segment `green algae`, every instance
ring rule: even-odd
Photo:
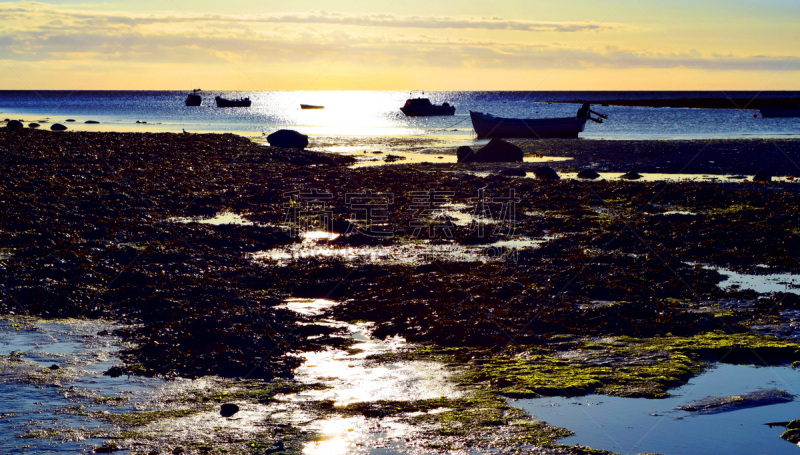
[[[172,410],[141,411],[125,413],[95,413],[94,416],[100,419],[119,426],[126,427],[137,427],[144,426],[156,421],[166,419],[177,419],[201,412],[201,409],[174,409]]]

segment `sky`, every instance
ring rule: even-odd
[[[293,0],[204,0],[52,1],[0,1],[0,89],[73,90],[137,89],[296,90],[800,90],[800,1],[796,0],[425,0]]]

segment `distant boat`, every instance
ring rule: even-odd
[[[589,114],[593,113],[603,118],[608,118],[604,115],[591,111],[588,104],[584,104],[576,117],[559,118],[525,119],[506,118],[470,111],[470,114],[474,129],[479,139],[490,138],[577,138],[579,133],[583,132],[587,120],[603,123],[600,119],[592,118]]]
[[[407,116],[451,116],[455,114],[455,107],[446,102],[441,105],[436,105],[430,102],[429,98],[414,98],[406,100],[405,106],[399,109]]]
[[[800,117],[800,108],[796,109],[786,108],[774,108],[764,107],[759,110],[763,118],[791,118]]]
[[[215,97],[216,104],[218,108],[241,107],[251,107],[251,101],[249,97],[241,99],[233,100],[228,100],[218,96]]]
[[[202,97],[195,93],[193,93],[188,95],[185,101],[185,105],[188,106],[193,107],[200,106],[202,103]],[[192,92],[196,92],[198,90],[196,90]]]
[[[326,106],[313,105],[301,104],[300,107],[305,110],[308,109],[324,109],[325,107]]]

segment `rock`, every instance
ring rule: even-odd
[[[527,173],[523,170],[519,169],[504,169],[500,171],[500,174],[505,176],[509,176],[526,177]]]
[[[467,146],[462,146],[457,149],[457,162],[461,163],[464,162],[471,162],[472,157],[474,156],[475,152],[471,147]]]
[[[86,124],[98,124],[101,122],[97,121],[89,120],[84,123]]]
[[[116,451],[120,450],[116,445],[112,444],[108,444],[103,446],[94,448],[93,451],[95,453],[112,453]]]
[[[632,171],[627,173],[620,176],[621,179],[634,180],[639,179],[643,176],[634,171]]]
[[[499,139],[492,139],[489,143],[473,155],[471,160],[468,156],[463,162],[523,162],[523,153],[521,149],[515,145]]]
[[[800,443],[800,429],[790,429],[782,433],[780,437],[785,440],[791,443],[796,444]]]
[[[407,159],[406,158],[406,157],[395,155],[389,154],[385,156],[384,161],[387,162],[393,162],[403,160]]]
[[[71,119],[67,119],[64,121],[69,122],[74,122],[77,120]]]
[[[308,145],[308,136],[302,134],[293,130],[280,130],[269,135],[267,139],[271,146],[285,148],[305,149]]]
[[[544,167],[539,167],[534,170],[534,173],[538,179],[547,180],[559,180],[560,178],[555,170],[547,166],[542,166]]]
[[[61,124],[57,123],[56,123],[52,125],[50,129],[53,131],[62,131],[67,130],[67,127]]]
[[[759,170],[754,176],[752,180],[754,182],[771,182],[772,180],[772,176],[768,173],[762,170]]]
[[[333,233],[340,234],[346,234],[356,229],[349,221],[342,219],[335,219],[331,224],[331,229]]]
[[[18,129],[23,128],[24,125],[20,122],[16,120],[11,120],[7,122],[7,128],[12,129]]]
[[[58,365],[54,364],[50,366],[47,368],[53,371],[58,370],[61,368]]]
[[[30,128],[37,128],[41,126],[39,123],[31,123],[27,126]]]
[[[239,406],[235,404],[231,403],[226,403],[221,405],[221,409],[220,412],[221,416],[225,417],[229,417],[235,414],[239,411]]]
[[[600,174],[593,170],[589,169],[585,169],[580,171],[576,176],[580,179],[596,179],[600,177]]]

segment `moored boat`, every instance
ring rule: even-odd
[[[455,107],[446,102],[441,105],[435,105],[427,98],[413,98],[407,100],[404,106],[400,110],[407,116],[451,116],[455,114]]]
[[[200,106],[202,103],[202,97],[195,93],[193,93],[188,95],[185,101],[185,105],[188,106],[193,107]]]
[[[219,96],[215,97],[216,104],[218,108],[243,107],[251,107],[251,101],[248,97],[240,99],[232,100],[225,99]]]
[[[800,117],[800,108],[796,109],[786,108],[776,108],[764,107],[759,110],[763,118],[793,118]]]
[[[300,106],[302,110],[313,109],[324,109],[325,107],[326,106],[313,105],[301,104]]]
[[[591,118],[591,112],[603,118],[608,118],[591,110],[589,104],[584,104],[578,112],[577,117],[528,119],[505,118],[477,112],[470,111],[471,120],[478,139],[493,138],[577,138],[584,129],[587,120],[591,120],[601,124],[603,120]]]

